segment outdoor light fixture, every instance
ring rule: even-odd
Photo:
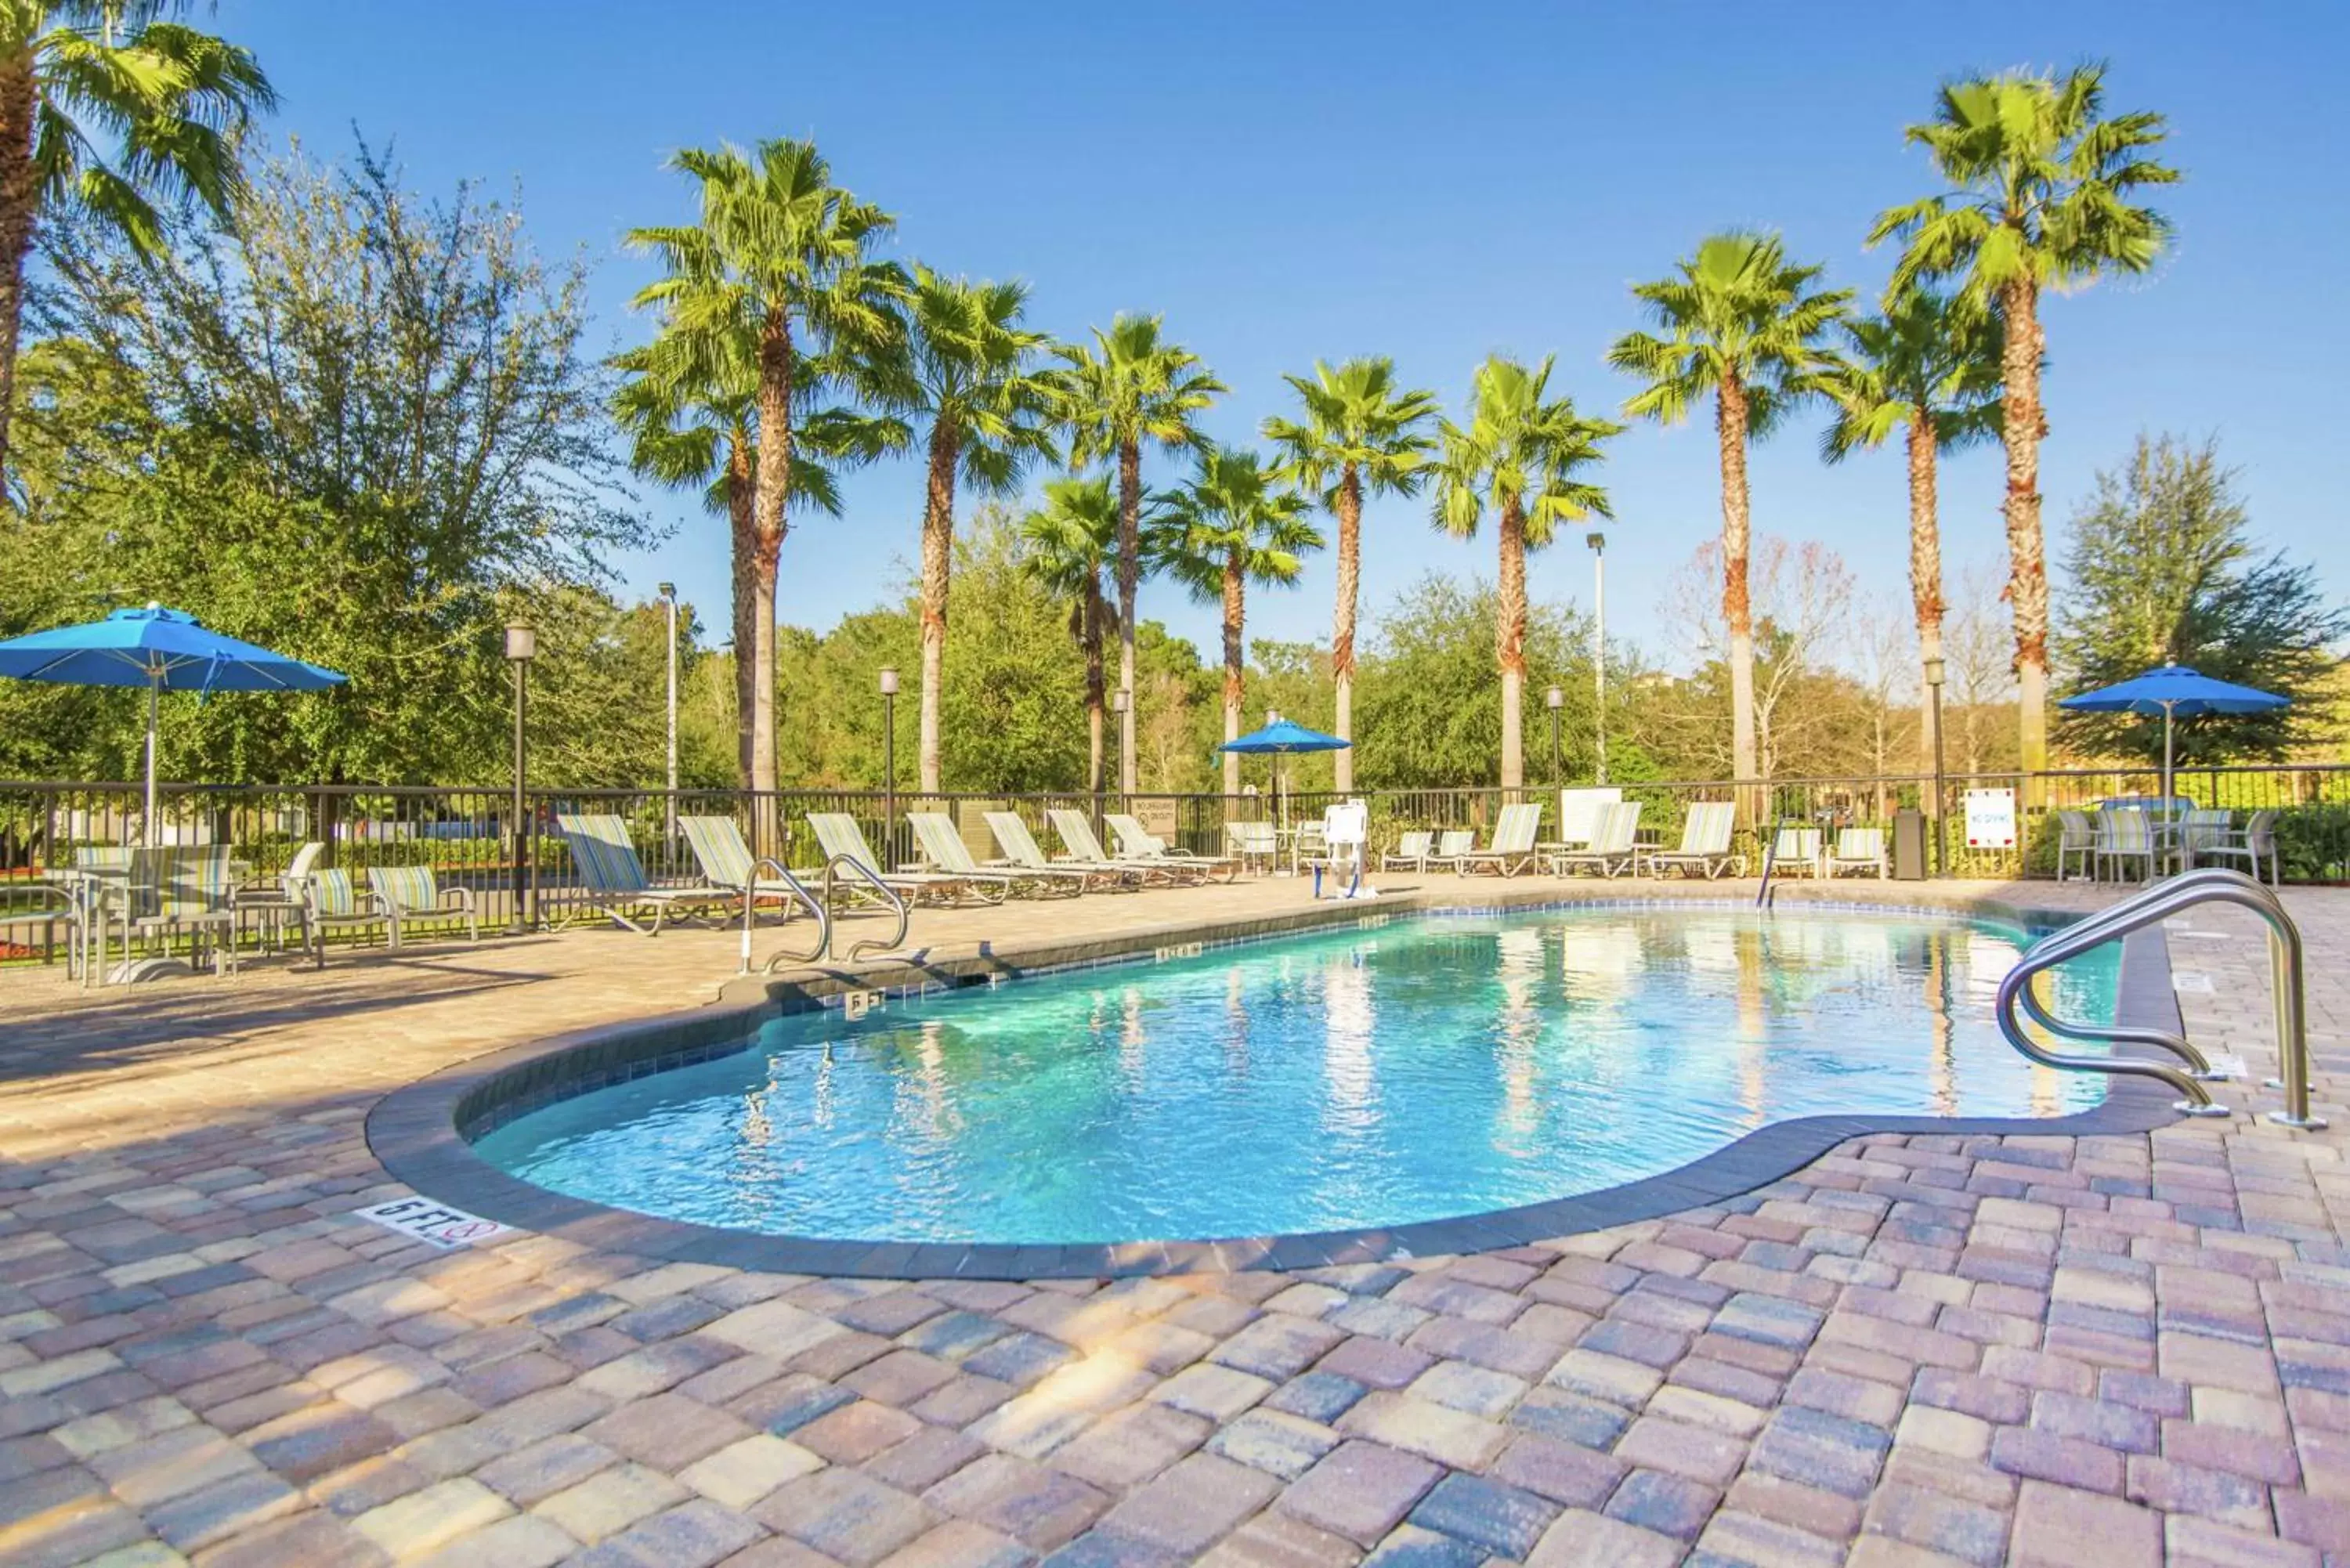
[[[1112,703],[1113,711],[1121,714],[1129,711],[1131,704],[1131,693],[1127,688],[1119,688],[1112,692]]]
[[[527,668],[537,653],[536,629],[526,623],[513,623],[504,628],[504,654],[514,671],[513,774],[510,828],[514,856],[514,903],[508,930],[518,935],[535,925],[535,879],[530,874],[533,845],[525,796],[526,766],[525,722],[527,697]]]

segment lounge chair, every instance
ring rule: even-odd
[[[1278,837],[1275,825],[1270,822],[1227,822],[1225,826],[1226,841],[1244,872],[1253,861],[1268,875],[1274,867],[1278,857]]]
[[[1642,810],[1642,802],[1618,802],[1606,806],[1589,845],[1581,849],[1555,852],[1545,857],[1550,870],[1557,876],[1582,869],[1596,870],[1611,878],[1637,868],[1640,854],[1637,840],[1638,823]]]
[[[1801,874],[1817,877],[1824,875],[1824,834],[1820,828],[1804,826],[1781,826],[1776,833],[1771,857],[1771,867],[1774,874],[1782,877]]]
[[[372,893],[391,912],[393,946],[400,946],[404,937],[402,927],[409,923],[462,918],[465,925],[468,940],[479,941],[478,907],[473,889],[459,886],[441,888],[432,867],[370,867],[367,874]]]
[[[1613,785],[1561,789],[1559,805],[1560,831],[1557,841],[1541,846],[1544,850],[1582,848],[1591,844],[1607,807],[1621,802],[1622,791]]]
[[[1492,869],[1505,877],[1513,877],[1537,861],[1539,855],[1536,846],[1541,807],[1534,804],[1519,804],[1502,806],[1489,846],[1485,850],[1463,853],[1454,862],[1457,870],[1465,875],[1477,869]]]
[[[1118,858],[1148,863],[1153,862],[1199,867],[1207,877],[1221,869],[1228,881],[1236,876],[1241,865],[1237,857],[1203,855],[1176,847],[1152,835],[1131,814],[1106,814],[1105,819],[1118,843]],[[1055,823],[1058,831],[1058,813],[1049,813]],[[1082,814],[1074,814],[1083,822]]]
[[[1876,827],[1849,826],[1839,830],[1833,850],[1825,863],[1827,874],[1832,877],[1846,873],[1872,871],[1881,880],[1888,876],[1888,867],[1884,829]]]
[[[1025,889],[1039,894],[1081,894],[1088,884],[1087,874],[1076,869],[983,867],[973,857],[951,820],[941,813],[912,812],[907,818],[931,870],[964,877],[974,884],[1000,881],[1008,896]]]
[[[1424,872],[1433,848],[1434,834],[1430,831],[1406,831],[1401,835],[1396,849],[1383,854],[1380,858],[1380,869],[1401,867]]]
[[[1652,851],[1643,858],[1647,873],[1654,877],[1668,868],[1702,872],[1710,880],[1728,870],[1742,877],[1746,867],[1746,857],[1732,851],[1736,807],[1733,802],[1696,802],[1690,805],[1683,824],[1683,836],[1678,851]]]
[[[672,913],[683,919],[741,905],[748,897],[743,890],[708,884],[656,887],[649,877],[619,815],[557,813],[556,828],[566,841],[585,891],[578,903],[639,934],[656,935]],[[649,915],[650,923],[639,923]]]
[[[827,860],[843,857],[856,864],[871,877],[910,903],[924,897],[952,902],[967,899],[984,904],[1001,904],[1009,894],[1010,881],[999,874],[977,877],[959,874],[884,869],[873,854],[855,817],[846,813],[808,813],[806,817]]]
[[[1458,873],[1460,857],[1473,852],[1475,836],[1472,830],[1440,830],[1438,836],[1437,846],[1430,858],[1434,864],[1450,866]]]
[[[737,822],[733,817],[681,815],[677,820],[706,882],[738,892],[748,890],[755,898],[776,898],[795,902],[804,890],[797,883],[759,875],[769,867],[783,877],[789,874],[775,859],[754,857]]]
[[[2279,814],[2274,809],[2253,812],[2241,832],[2230,831],[2208,842],[2192,844],[2188,850],[2189,867],[2196,860],[2210,858],[2224,860],[2239,858],[2254,879],[2261,879],[2261,863],[2265,857],[2269,867],[2268,881],[2281,887],[2281,861],[2273,828]]]
[[[1084,813],[1066,808],[1047,811],[1047,819],[1068,852],[1067,862],[1076,865],[1104,866],[1134,870],[1170,884],[1205,881],[1217,862],[1157,854],[1123,853],[1110,854],[1104,849]]]
[[[1055,860],[1038,845],[1024,819],[1012,811],[995,811],[983,814],[989,829],[1010,864],[1029,871],[1056,871],[1083,875],[1088,888],[1116,889],[1135,888],[1150,879],[1171,884],[1177,874],[1165,867],[1152,867],[1099,858]]]

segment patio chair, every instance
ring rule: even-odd
[[[1228,881],[1237,875],[1239,865],[1237,857],[1204,855],[1173,846],[1147,831],[1138,817],[1128,814],[1109,813],[1104,818],[1118,841],[1118,851],[1115,858],[1144,863],[1160,863],[1200,867],[1205,879],[1221,869]],[[1049,813],[1058,832],[1058,814]],[[1083,814],[1073,814],[1082,823]]]
[[[989,829],[1010,864],[1033,871],[1054,870],[1085,876],[1087,888],[1108,889],[1129,888],[1153,879],[1172,884],[1176,875],[1169,869],[1114,861],[1099,856],[1053,859],[1037,843],[1024,819],[1012,811],[996,811],[983,814]],[[1091,843],[1091,828],[1077,813],[1081,841]],[[1074,851],[1069,826],[1055,820],[1055,826]]]
[[[2118,867],[2134,862],[2143,867],[2143,878],[2151,882],[2159,873],[2159,865],[2169,854],[2158,837],[2153,821],[2146,812],[2135,806],[2100,808],[2096,818],[2097,831],[2093,853],[2101,877],[2108,867],[2115,868],[2118,880]]]
[[[1381,869],[1400,867],[1424,871],[1432,850],[1435,836],[1430,830],[1403,832],[1395,849],[1382,854],[1379,864]]]
[[[2172,828],[2172,846],[2177,867],[2182,871],[2193,868],[2198,854],[2207,848],[2230,842],[2235,836],[2232,813],[2225,809],[2209,808],[2189,808]]]
[[[1473,870],[1490,868],[1505,877],[1513,877],[1540,857],[1536,846],[1541,807],[1530,802],[1502,806],[1487,849],[1464,853],[1455,860],[1456,868],[1464,876]]]
[[[1226,841],[1243,872],[1254,861],[1269,875],[1278,859],[1278,840],[1275,826],[1272,822],[1228,822],[1225,826]]]
[[[208,948],[216,976],[234,973],[236,964],[236,920],[227,845],[132,850],[129,883],[119,909],[127,960],[133,938],[161,936],[167,943],[174,933],[184,929],[190,933],[192,963],[200,964]]]
[[[326,847],[321,840],[300,844],[284,869],[276,875],[249,877],[235,888],[234,897],[240,925],[247,915],[257,916],[263,947],[266,951],[281,937],[285,926],[290,922],[298,929],[305,951],[308,947],[307,918],[309,909],[308,877]]]
[[[1000,882],[1008,897],[1024,890],[1038,894],[1081,895],[1088,882],[1085,873],[1073,869],[1006,868],[1000,866],[983,867],[976,862],[951,820],[942,813],[911,812],[907,818],[930,869],[965,877],[973,883]]]
[[[896,895],[912,903],[925,898],[951,903],[966,900],[984,904],[1001,904],[1009,894],[1009,882],[1000,877],[979,878],[949,873],[885,869],[873,854],[856,818],[846,813],[808,813],[806,817],[827,861],[847,858]]]
[[[1781,826],[1775,835],[1771,858],[1771,866],[1775,874],[1782,877],[1800,874],[1814,877],[1825,877],[1824,833],[1820,828],[1804,826]]]
[[[1544,849],[1571,849],[1586,847],[1596,834],[1607,807],[1621,802],[1622,789],[1611,786],[1562,788],[1559,797],[1559,833],[1557,842],[1541,846]]]
[[[2096,830],[2088,814],[2078,809],[2060,809],[2055,812],[2059,831],[2056,853],[2056,877],[2060,882],[2066,879],[2065,865],[2068,855],[2078,861],[2077,879],[2095,879],[2095,874],[2091,860],[2097,842]]]
[[[655,936],[672,913],[685,919],[739,904],[749,896],[741,890],[710,884],[655,886],[648,876],[621,818],[616,815],[556,814],[556,830],[565,838],[584,889],[576,903],[641,935]]]
[[[10,882],[0,887],[0,896],[8,901],[0,910],[0,947],[8,944],[12,930],[39,928],[47,934],[61,923],[67,928],[68,976],[78,974],[86,961],[83,904],[76,886],[67,881],[40,878]],[[26,898],[33,900],[28,906],[18,901]]]
[[[1650,852],[1643,858],[1647,873],[1654,877],[1666,868],[1702,872],[1711,880],[1728,869],[1742,877],[1747,859],[1732,851],[1736,807],[1733,802],[1694,802],[1689,807],[1683,822],[1683,836],[1679,850]]]
[[[1889,874],[1885,831],[1877,827],[1850,826],[1840,829],[1832,850],[1825,863],[1826,872],[1831,877],[1849,872],[1873,871],[1879,879],[1885,879]]]
[[[393,867],[373,867],[367,871],[370,889],[392,915],[392,945],[400,946],[404,939],[403,929],[408,923],[463,918],[468,940],[479,940],[478,907],[473,890],[461,886],[441,887],[432,866]]]
[[[2241,860],[2247,872],[2259,881],[2263,857],[2268,861],[2268,882],[2281,886],[2281,859],[2273,829],[2279,814],[2274,809],[2252,812],[2244,827],[2206,843],[2196,845],[2191,851],[2192,859]]]
[[[1548,868],[1555,876],[1579,870],[1596,870],[1611,878],[1636,868],[1640,856],[1637,836],[1642,802],[1619,802],[1605,806],[1592,837],[1583,848],[1554,852],[1545,857]]]
[[[382,929],[389,945],[398,946],[397,913],[369,888],[363,891],[355,886],[350,872],[340,868],[320,868],[310,871],[303,883],[306,905],[303,919],[306,942],[311,945],[317,967],[325,968],[327,932],[338,927]]]

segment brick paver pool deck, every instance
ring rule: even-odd
[[[583,932],[353,959],[320,973],[255,965],[244,976],[85,995],[53,975],[0,972],[0,1563],[605,1565],[1253,1564],[1808,1565],[2350,1563],[2350,1185],[2343,1175],[2350,892],[2288,893],[2310,944],[2311,1030],[2324,1133],[2290,1133],[2249,1114],[2275,1105],[2263,937],[2237,912],[2199,912],[2168,934],[2190,1033],[2252,1071],[2220,1092],[2238,1114],[2122,1137],[1870,1136],[1733,1202],[1501,1252],[1300,1272],[1038,1282],[847,1281],[656,1262],[529,1232],[446,1252],[409,1241],[349,1212],[405,1192],[369,1155],[361,1123],[384,1093],[488,1050],[711,998],[733,966],[730,934]],[[918,917],[915,940],[937,951],[1297,907],[1299,885],[1273,881]],[[1980,892],[2051,907],[2087,895],[2035,885]]]

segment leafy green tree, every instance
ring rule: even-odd
[[[2088,691],[2124,680],[2167,661],[2186,665],[2211,677],[2287,696],[2293,706],[2277,711],[2182,717],[2176,725],[2176,757],[2181,764],[2285,757],[2295,743],[2316,737],[2332,716],[2340,644],[2350,633],[2350,610],[2326,595],[2312,566],[2290,562],[2281,550],[2262,556],[2251,538],[2249,514],[2236,493],[2234,472],[2221,465],[2216,444],[2141,437],[2124,469],[2099,472],[2094,495],[2074,513],[2058,649],[2068,691]],[[2065,714],[2067,738],[2100,755],[2123,754],[2158,763],[2162,753],[2161,725],[2131,715]]]
[[[905,307],[904,351],[886,365],[878,380],[882,401],[927,426],[927,484],[921,538],[922,621],[919,774],[921,789],[931,794],[941,789],[941,706],[957,485],[991,496],[1015,492],[1031,460],[1055,455],[1047,423],[1052,406],[1052,382],[1034,363],[1046,336],[1020,326],[1027,291],[1020,283],[972,283],[918,266]]]
[[[2104,117],[2104,66],[2086,64],[2059,77],[2025,70],[1953,82],[1941,88],[1933,120],[1908,128],[1907,140],[1924,146],[1949,191],[1884,212],[1871,227],[1869,244],[1898,237],[1906,244],[1888,289],[1895,297],[1920,280],[1955,279],[1959,300],[1980,312],[1996,311],[2002,327],[2002,363],[2011,603],[2015,632],[2022,767],[2036,772],[2047,766],[2048,592],[2038,478],[2039,447],[2047,429],[2039,384],[2046,341],[2038,316],[2042,287],[2070,291],[2109,273],[2143,274],[2161,254],[2171,228],[2160,213],[2134,203],[2146,187],[2174,182],[2179,174],[2146,155],[2167,136],[2163,117],[2143,111]]]
[[[1220,604],[1222,613],[1223,740],[1239,737],[1245,689],[1244,648],[1245,597],[1248,585],[1287,586],[1298,580],[1304,553],[1321,548],[1326,541],[1305,518],[1304,498],[1277,490],[1256,452],[1226,448],[1201,456],[1192,478],[1170,498],[1156,545],[1164,569],[1201,602]],[[1240,788],[1240,757],[1229,753],[1223,758],[1224,793],[1237,797]]]
[[[887,354],[899,323],[894,306],[906,288],[897,265],[874,260],[869,250],[894,224],[889,215],[831,183],[830,168],[811,142],[773,139],[750,151],[689,149],[675,154],[671,166],[700,182],[699,223],[632,230],[629,242],[661,256],[667,275],[639,293],[636,303],[662,309],[665,338],[681,355],[708,355],[705,380],[723,379],[726,362],[748,343],[755,375],[756,459],[752,526],[754,546],[751,741],[751,786],[764,792],[775,786],[775,587],[795,461],[793,414],[800,378],[823,374],[827,364]]]
[[[1433,392],[1397,389],[1391,359],[1364,356],[1333,368],[1317,360],[1313,378],[1284,377],[1303,404],[1303,419],[1268,418],[1262,431],[1282,452],[1281,476],[1314,492],[1337,521],[1336,592],[1331,663],[1336,692],[1334,735],[1351,741],[1359,574],[1361,512],[1365,493],[1415,495],[1438,447],[1432,434],[1439,412]],[[1332,753],[1336,791],[1353,788],[1353,752],[1349,749]]]
[[[1117,576],[1121,690],[1132,691],[1135,673],[1136,598],[1143,567],[1140,541],[1143,498],[1141,452],[1146,441],[1169,451],[1199,451],[1204,443],[1194,419],[1226,388],[1207,372],[1198,356],[1162,338],[1163,317],[1120,314],[1107,333],[1096,327],[1093,345],[1065,345],[1056,351],[1066,363],[1057,379],[1061,421],[1069,433],[1072,466],[1115,459],[1118,470],[1119,507]],[[1130,704],[1120,734],[1120,790],[1128,794],[1137,788],[1133,709]]]
[[[1605,490],[1579,474],[1602,459],[1601,443],[1623,427],[1578,415],[1568,397],[1547,398],[1551,357],[1534,369],[1496,354],[1475,373],[1467,423],[1442,425],[1443,452],[1437,471],[1435,516],[1438,525],[1459,539],[1472,537],[1489,506],[1495,516],[1499,559],[1495,649],[1502,686],[1500,747],[1501,783],[1506,789],[1520,786],[1524,778],[1522,701],[1526,670],[1523,645],[1528,612],[1524,554],[1550,545],[1560,523],[1613,514]]]
[[[1094,478],[1069,477],[1046,483],[1045,506],[1027,514],[1021,524],[1024,567],[1045,594],[1068,607],[1068,630],[1081,649],[1084,664],[1084,701],[1089,742],[1086,789],[1097,797],[1104,787],[1105,641],[1119,622],[1104,587],[1118,556],[1118,511],[1107,475]]]
[[[1727,233],[1707,237],[1670,277],[1634,287],[1663,335],[1635,331],[1617,340],[1607,356],[1615,368],[1641,378],[1648,384],[1625,404],[1627,414],[1675,425],[1710,394],[1714,400],[1721,472],[1724,619],[1728,628],[1735,777],[1744,781],[1757,776],[1752,608],[1750,584],[1751,517],[1746,452],[1750,441],[1767,436],[1815,385],[1820,338],[1845,313],[1849,291],[1815,289],[1822,267],[1790,265],[1776,234]]]
[[[11,0],[0,8],[0,472],[6,469],[26,270],[44,219],[62,215],[104,227],[139,254],[156,255],[169,244],[164,208],[194,200],[217,215],[228,213],[240,186],[239,143],[254,112],[275,107],[274,91],[251,52],[175,20],[188,6],[174,0]]]
[[[1837,411],[1823,440],[1823,456],[1833,464],[1858,450],[1881,445],[1897,429],[1905,431],[1909,506],[1909,576],[1920,664],[1929,669],[1943,660],[1942,627],[1945,613],[1938,514],[1938,454],[1994,438],[1999,431],[1998,328],[1982,312],[1961,308],[1947,296],[1918,287],[1896,297],[1883,315],[1843,323],[1847,346],[1825,375],[1825,387]],[[1938,750],[1932,707],[1921,708],[1920,771],[1930,771]]]

